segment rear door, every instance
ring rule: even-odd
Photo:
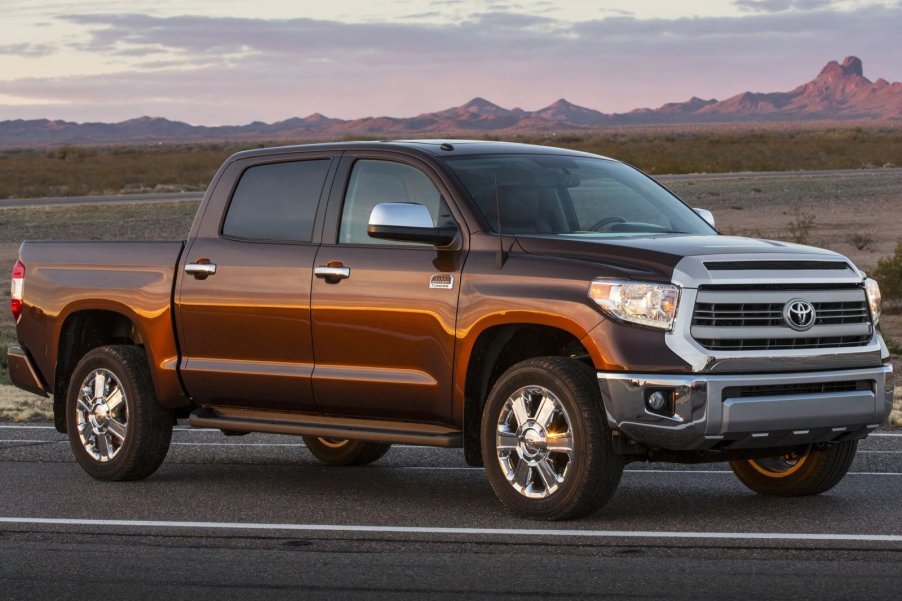
[[[223,175],[185,252],[177,295],[177,318],[181,355],[181,376],[190,395],[198,404],[305,411],[315,411],[311,382],[313,359],[310,319],[310,288],[319,227],[317,219],[321,198],[328,196],[328,185],[337,165],[337,157],[329,153],[309,154],[258,157],[237,161]]]
[[[424,164],[408,158],[371,153],[344,154],[324,226],[324,237],[315,264],[322,277],[314,277],[312,300],[313,338],[317,361],[312,382],[319,409],[327,414],[444,422],[450,422],[452,374],[458,294],[464,253],[460,251],[439,251],[430,245],[392,242],[370,238],[365,230],[374,205],[384,202],[412,202],[426,205],[436,225],[457,225],[461,221],[452,214],[446,201],[449,193],[434,171]],[[327,277],[325,267],[342,269],[342,277]]]

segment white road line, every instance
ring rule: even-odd
[[[725,540],[816,541],[876,542],[902,543],[902,535],[882,534],[793,533],[743,532],[688,532],[674,531],[543,529],[386,526],[313,524],[296,524],[220,522],[125,520],[7,517],[0,517],[0,523],[24,525],[53,525],[72,526],[160,528],[200,530],[205,529],[236,530],[374,533],[409,534],[553,537],[612,538],[637,538]]]

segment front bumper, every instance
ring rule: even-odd
[[[874,429],[884,422],[892,409],[894,385],[893,367],[887,364],[879,367],[821,372],[725,375],[705,374],[679,375],[633,374],[599,372],[598,377],[609,425],[632,440],[647,447],[679,451],[690,450],[774,448],[832,440],[854,432]],[[646,396],[653,390],[665,390],[673,395],[673,415],[652,412],[646,405]],[[855,390],[845,390],[851,383],[858,383]],[[796,392],[813,388],[821,388],[816,392]]]

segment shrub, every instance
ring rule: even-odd
[[[884,298],[891,300],[902,300],[902,240],[896,245],[894,256],[890,257],[886,257],[878,260],[877,266],[870,275],[880,284],[882,294]]]
[[[788,224],[789,233],[792,241],[801,244],[807,244],[809,239],[809,235],[814,228],[816,219],[816,215],[805,211],[800,206],[796,206],[790,214],[793,218]]]
[[[874,242],[874,238],[866,234],[855,233],[848,236],[847,241],[858,250],[865,250]]]

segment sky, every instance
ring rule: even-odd
[[[331,0],[155,0],[0,0],[0,120],[45,118],[78,121],[119,121],[146,115],[205,125],[269,122],[316,113],[345,119],[372,116],[406,117],[456,106],[478,95],[507,108],[539,109],[562,97],[573,103],[610,113],[701,97],[722,99],[744,91],[786,91],[813,78],[828,61],[855,55],[863,60],[866,78],[902,81],[902,0]]]

